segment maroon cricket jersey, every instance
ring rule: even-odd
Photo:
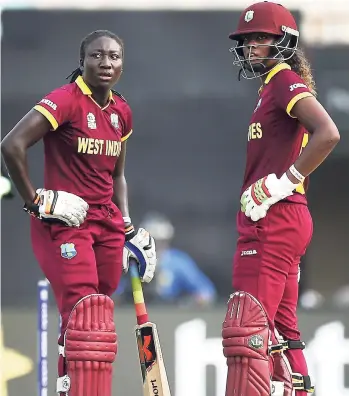
[[[121,150],[121,143],[127,139],[132,132],[132,118],[131,109],[123,97],[111,92],[108,103],[103,108],[96,103],[92,97],[92,93],[80,75],[76,81],[56,89],[43,98],[34,108],[46,117],[52,126],[52,130],[44,137],[45,166],[44,177],[44,189],[62,190],[79,196],[90,204],[105,204],[110,203],[113,193],[113,180],[112,175]]]
[[[308,141],[308,133],[298,120],[291,115],[292,108],[301,99],[312,95],[302,78],[293,71],[287,63],[281,63],[272,69],[267,76],[264,84],[259,93],[259,97],[249,125],[246,164],[242,192],[259,179],[274,172],[279,178],[295,162]],[[287,197],[284,201],[292,202],[307,203],[305,192],[308,181],[307,177],[304,183],[299,185],[292,196]]]

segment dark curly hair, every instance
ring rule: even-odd
[[[302,78],[307,86],[314,96],[318,95],[317,94],[315,81],[312,72],[310,63],[304,53],[302,49],[297,49],[293,56],[289,59],[284,61],[291,67],[291,69],[295,72]]]

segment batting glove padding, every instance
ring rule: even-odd
[[[269,208],[277,202],[293,194],[293,192],[298,185],[291,182],[285,172],[279,180],[275,174],[269,174],[268,176],[264,177],[253,184],[242,194],[240,202],[241,202],[241,211],[245,213],[245,215],[255,221],[265,217]]]
[[[85,220],[89,206],[83,199],[73,194],[63,191],[48,190],[42,189],[38,189],[33,204],[30,208],[24,208],[30,213],[41,219],[56,219],[71,227],[79,227]]]
[[[155,246],[155,242],[153,237],[144,229],[140,228],[134,237],[128,241],[125,242],[123,253],[123,269],[126,274],[128,272],[129,264],[129,259],[132,257],[138,262],[140,278],[142,282],[150,282],[153,278],[155,272],[157,260]]]

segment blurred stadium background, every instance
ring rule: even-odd
[[[174,232],[172,245],[190,255],[198,270],[213,282],[216,293],[204,302],[188,287],[188,294],[167,299],[159,292],[161,285],[170,282],[165,272],[154,285],[145,291],[150,303],[150,315],[158,324],[174,396],[220,396],[224,395],[225,363],[221,353],[220,330],[227,299],[231,291],[231,262],[236,240],[235,215],[239,205],[239,192],[244,164],[244,150],[248,120],[253,107],[258,82],[237,81],[237,71],[233,68],[227,35],[234,27],[240,12],[250,1],[236,0],[1,0],[1,119],[2,137],[46,93],[66,82],[65,78],[77,66],[80,41],[89,32],[98,29],[110,29],[122,37],[126,46],[125,71],[117,89],[129,100],[134,116],[134,133],[129,142],[127,168],[131,213],[135,223],[139,224],[147,213],[157,211],[168,218],[167,224]],[[315,227],[313,240],[302,266],[302,292],[299,306],[300,326],[306,342],[310,368],[317,385],[316,396],[349,396],[349,271],[348,267],[349,181],[349,2],[345,0],[287,0],[279,2],[295,11],[300,27],[303,47],[313,65],[320,99],[337,123],[342,139],[332,156],[312,175],[308,196]],[[1,356],[0,393],[5,396],[36,395],[36,283],[42,276],[30,248],[29,219],[21,209],[22,203],[16,192],[2,178],[1,227],[1,277],[2,329],[0,340]],[[115,395],[134,396],[142,394],[133,333],[134,315],[127,288],[116,294],[116,321],[120,342],[114,382]],[[54,395],[57,325],[57,313],[52,302],[50,312],[50,395]],[[37,186],[42,185],[43,147],[39,144],[30,150],[29,162],[32,178]],[[200,284],[203,278],[198,276],[196,283]]]

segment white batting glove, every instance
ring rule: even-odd
[[[246,216],[251,218],[253,221],[257,221],[265,217],[269,208],[277,202],[293,194],[293,192],[298,185],[293,183],[287,176],[285,172],[279,180],[275,174],[270,174],[254,183],[242,194],[240,202],[241,202],[241,211],[245,213]]]
[[[144,229],[140,228],[134,237],[128,241],[125,242],[123,253],[123,269],[126,274],[128,272],[129,264],[129,260],[132,256],[138,262],[140,278],[142,282],[148,283],[153,279],[156,267],[157,261],[154,238]]]
[[[71,227],[79,227],[85,220],[89,206],[83,199],[73,194],[63,191],[47,190],[43,189],[39,189],[35,191],[37,195],[31,208],[25,208],[31,213],[42,219],[56,219],[61,221]]]

